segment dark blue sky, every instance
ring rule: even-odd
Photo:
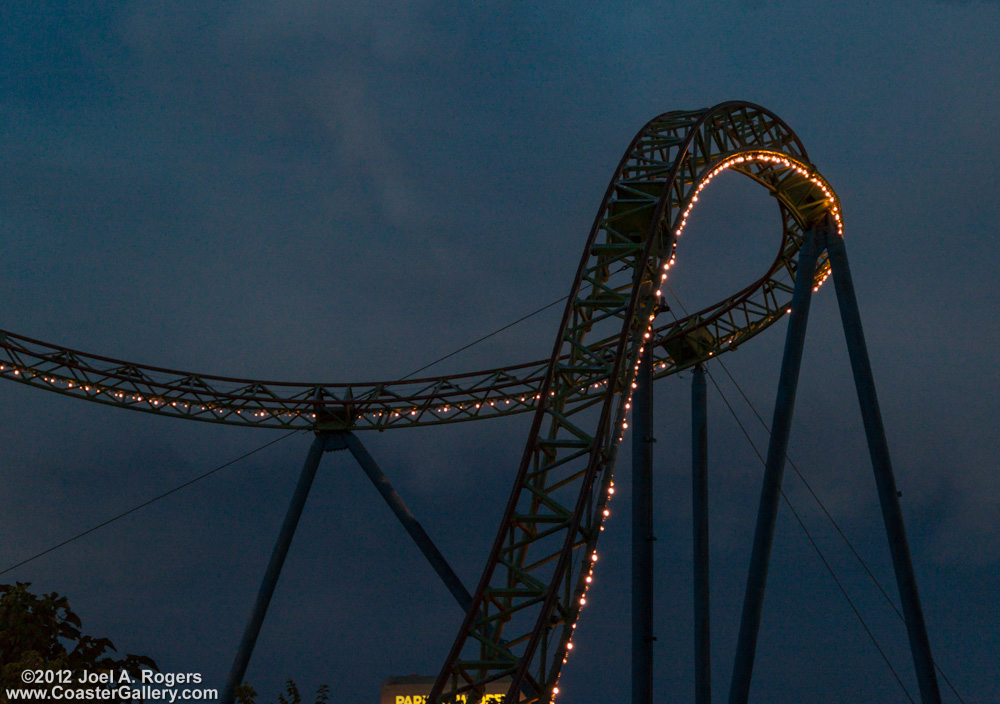
[[[312,2],[6,2],[0,8],[1,328],[67,346],[156,365],[231,376],[340,381],[398,377],[565,294],[607,181],[635,130],[657,113],[744,98],[771,108],[795,130],[842,199],[848,243],[935,656],[968,702],[1000,702],[1000,482],[997,463],[998,328],[995,245],[1000,187],[1000,7],[997,2],[833,3],[562,4],[375,2],[359,7]],[[309,440],[291,438],[183,492],[0,578],[67,594],[89,630],[157,660],[165,671],[198,671],[221,688]],[[287,676],[311,689],[328,682],[337,701],[374,702],[385,676],[436,673],[462,616],[358,469],[343,455],[326,456],[247,676],[270,702]],[[0,447],[0,569],[276,437],[272,432],[220,428],[116,410],[4,383],[0,413],[6,439]],[[756,701],[907,701],[787,511],[781,510],[752,695]],[[361,436],[468,585],[477,581],[527,435],[527,416],[478,424]],[[790,454],[885,585],[894,587],[833,295],[825,286],[814,303]],[[660,702],[692,699],[688,378],[671,378],[657,385],[657,691]],[[687,306],[710,302],[749,283],[773,257],[778,219],[769,196],[732,175],[713,184],[687,231],[672,284]],[[761,469],[718,395],[710,388],[715,696],[727,690]],[[624,451],[598,578],[561,688],[574,702],[607,702],[628,685],[629,485]],[[915,698],[916,691],[903,628],[789,472],[787,490]],[[444,373],[539,358],[550,350],[559,312],[555,309],[435,368]],[[780,325],[723,359],[755,404],[769,419],[784,332]],[[720,368],[712,371],[746,423],[752,418]]]

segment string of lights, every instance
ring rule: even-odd
[[[255,381],[173,371],[82,353],[0,331],[0,377],[94,402],[199,421],[326,432],[405,427],[472,420],[530,411],[535,415],[497,537],[454,644],[428,698],[450,700],[467,692],[480,697],[486,684],[509,677],[508,698],[523,693],[526,704],[554,699],[598,562],[596,544],[610,513],[615,458],[626,431],[643,356],[649,350],[654,379],[681,371],[735,348],[791,312],[787,297],[820,287],[832,273],[829,256],[818,258],[808,278],[796,275],[796,257],[811,223],[834,223],[837,239],[844,235],[839,203],[830,185],[815,171],[800,140],[778,117],[757,105],[733,100],[704,110],[668,112],[654,118],[637,133],[616,170],[597,215],[569,296],[544,306],[526,318],[569,298],[550,359],[472,373],[406,381],[336,384]],[[664,329],[654,330],[655,316],[680,238],[705,187],[726,168],[740,172],[769,189],[778,202],[782,220],[782,246],[765,276],[728,298]],[[494,335],[497,331],[411,373],[409,377]]]
[[[155,503],[259,452],[303,431],[292,430],[237,457],[201,474],[72,536],[0,571],[1,576],[70,544],[92,533]],[[535,316],[566,299],[567,295],[537,309],[498,329],[442,357],[400,378],[401,381],[424,370]]]
[[[534,410],[548,360],[471,373],[410,381],[411,376],[469,347],[464,347],[395,381],[336,384],[240,379],[172,370],[109,358],[38,341],[7,331],[0,331],[0,377],[76,398],[139,411],[208,422],[265,428],[313,428],[323,422],[321,411],[333,410],[356,430],[392,428],[474,420]],[[775,293],[791,291],[778,277],[790,268],[790,257],[797,249],[794,231],[802,226],[795,218],[785,217],[786,239],[769,274],[738,294],[693,315],[675,329],[663,331],[668,337],[690,335],[696,328],[705,330],[712,357],[737,346],[773,323],[783,311]],[[800,210],[829,206],[839,232],[842,228],[839,206],[829,185],[805,163],[782,152],[760,149],[733,155],[719,162],[699,181],[676,226],[679,235],[702,191],[722,170],[735,169],[760,180],[790,183],[810,194],[797,205]],[[671,356],[656,351],[656,378],[679,370]],[[830,275],[828,262],[822,261],[816,283],[817,288]],[[579,394],[587,395],[591,386],[579,389]]]
[[[677,240],[682,234],[703,190],[719,175],[727,169],[741,168],[752,163],[778,166],[791,171],[806,180],[821,191],[825,202],[832,203],[830,211],[836,223],[838,234],[843,235],[841,216],[832,190],[823,178],[812,172],[803,164],[784,155],[767,150],[752,150],[722,160],[699,179],[685,208],[681,213],[669,257],[662,265],[660,276],[660,288],[654,292],[657,302],[663,299],[663,285],[674,294],[667,281],[669,271],[676,263]],[[621,443],[629,426],[627,417],[632,408],[632,397],[637,385],[637,379],[645,346],[653,339],[656,308],[649,316],[631,370],[628,393],[619,411],[619,431],[617,441]],[[594,568],[598,555],[588,543],[588,564],[581,584],[574,596],[575,611],[569,631],[561,640],[562,664],[566,664],[573,648],[572,635],[575,631],[580,609],[587,604],[587,593],[594,580]],[[614,493],[613,471],[608,473],[608,485],[597,506],[599,531],[605,531],[604,521],[611,515],[607,505]],[[828,262],[815,280],[813,290],[817,291],[830,275]],[[560,670],[551,691],[553,701],[559,693]],[[902,682],[883,653],[883,657],[902,687]],[[815,548],[819,550],[801,521],[801,527]],[[607,380],[592,384],[596,387],[606,386]],[[869,631],[877,649],[882,653],[881,648]],[[845,591],[844,595],[853,608],[853,604]],[[821,551],[820,558],[829,567]],[[840,584],[831,569],[831,576]],[[869,630],[862,618],[862,627]],[[789,504],[794,515],[798,516]]]

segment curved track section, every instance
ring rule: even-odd
[[[833,191],[808,162],[800,141],[775,115],[748,103],[724,103],[706,111],[665,113],[648,123],[632,141],[609,185],[575,277],[550,361],[539,389],[533,423],[502,522],[470,608],[431,693],[431,702],[455,702],[462,693],[476,699],[488,683],[509,679],[507,701],[549,702],[559,693],[558,677],[573,648],[572,639],[598,559],[596,545],[614,488],[612,470],[624,430],[643,346],[655,343],[653,327],[661,284],[674,260],[676,244],[705,186],[724,169],[738,170],[770,189],[781,205],[786,241],[779,259],[793,276],[792,250],[798,249],[803,229],[830,219],[840,231],[840,206]],[[752,305],[745,292],[713,313],[693,317],[660,344],[678,369],[686,358],[702,358],[733,347],[758,326],[774,320],[762,310],[751,320]],[[766,276],[752,292],[764,296],[774,293]],[[826,277],[829,265],[824,261],[818,270],[816,286]],[[738,310],[747,317],[737,324]]]
[[[254,380],[172,370],[84,352],[0,330],[0,377],[84,400],[145,412],[193,420],[261,428],[382,430],[476,420],[537,410],[551,359],[464,374],[382,382],[326,383]],[[726,166],[761,182],[777,196],[781,217],[781,236],[776,259],[762,277],[730,297],[682,319],[651,330],[656,379],[687,368],[701,360],[731,350],[778,320],[788,306],[794,280],[795,257],[803,237],[803,226],[818,213],[814,190],[798,183],[801,178],[789,163],[751,160],[725,162]],[[593,243],[595,257],[603,263],[601,276],[627,277],[633,266],[628,248],[640,239],[664,188],[662,165],[650,156],[648,164],[636,164],[614,181],[602,205],[602,215],[623,240]],[[691,136],[698,149],[718,157],[735,144],[754,144],[811,171],[802,143],[776,117],[751,104],[735,103],[728,110],[731,134],[702,127],[702,134]],[[588,326],[604,329],[602,289],[619,285],[594,281],[588,283],[595,291],[578,313]],[[618,352],[618,335],[611,334],[587,345],[588,354],[602,364],[610,363]],[[590,386],[580,385],[564,390],[569,405],[592,402],[604,393],[600,379]],[[631,147],[666,153],[677,149],[679,135],[665,126],[661,136]],[[697,173],[680,173],[671,202],[683,196]],[[664,126],[704,112],[670,113],[658,118]],[[571,346],[561,350],[560,359],[565,363],[580,352]],[[817,283],[827,278],[829,266],[821,260]]]
[[[630,144],[607,189],[573,283],[552,354],[547,360],[466,374],[402,381],[344,384],[273,382],[182,372],[89,354],[0,330],[0,377],[81,399],[180,418],[253,427],[325,430],[387,429],[476,420],[533,411],[530,433],[503,519],[469,611],[434,686],[430,701],[453,702],[462,694],[481,695],[487,683],[509,679],[508,701],[548,702],[557,695],[560,670],[571,652],[573,635],[597,561],[596,545],[614,488],[612,470],[624,429],[641,352],[651,344],[656,379],[733,349],[777,321],[787,311],[795,278],[795,258],[807,229],[825,220],[842,230],[839,201],[811,164],[802,143],[778,117],[751,103],[731,102],[703,110],[668,112],[647,123]],[[777,198],[781,221],[781,239],[775,261],[762,277],[728,298],[671,324],[654,327],[661,284],[674,262],[677,242],[707,183],[728,168],[759,182]],[[821,258],[813,284],[818,287],[829,276],[829,263]]]

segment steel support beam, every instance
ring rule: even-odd
[[[251,613],[220,700],[221,704],[233,704],[236,689],[242,682],[284,562],[317,470],[324,451],[344,448],[327,446],[331,436],[319,432],[312,443],[293,494]]]
[[[920,692],[923,704],[939,704],[941,699],[924,618],[920,601],[887,443],[858,306],[843,239],[834,232],[829,235],[828,249],[835,287],[874,473],[879,498]]]
[[[467,611],[471,601],[471,596],[429,537],[406,506],[387,478],[358,439],[350,432],[317,433],[307,456],[261,585],[227,682],[220,698],[221,704],[233,704],[235,691],[242,682],[279,576],[323,453],[332,450],[348,449],[441,578],[462,609]]]
[[[380,494],[436,572],[464,612],[468,611],[472,601],[472,596],[423,528],[406,506],[385,475],[357,437],[351,431],[336,434],[341,438],[352,455],[364,471]]]
[[[694,368],[692,384],[692,487],[694,630],[695,704],[711,704],[710,608],[709,524],[708,503],[707,418],[707,392],[704,367],[700,364]]]
[[[775,526],[798,379],[807,325],[817,259],[821,242],[825,235],[825,222],[810,227],[806,233],[799,257],[776,399],[744,601],[729,698],[729,704],[746,704],[748,699]]]
[[[633,476],[632,499],[632,704],[653,704],[653,549],[653,482],[652,477],[653,423],[653,382],[651,344],[642,353],[636,388],[632,398],[632,462]]]

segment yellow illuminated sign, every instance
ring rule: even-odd
[[[396,694],[394,704],[427,704],[428,700],[427,696],[417,694],[415,695],[404,695]],[[483,704],[502,704],[505,700],[505,694],[486,694],[481,700]],[[458,695],[455,700],[460,704],[464,704],[467,700],[466,695]]]
[[[424,677],[415,676],[389,678],[382,684],[380,704],[428,704],[428,697],[435,680],[435,677]],[[486,693],[481,700],[483,704],[503,704],[510,680],[505,679],[486,685]],[[463,694],[456,697],[457,704],[465,704],[468,700],[468,696]]]

